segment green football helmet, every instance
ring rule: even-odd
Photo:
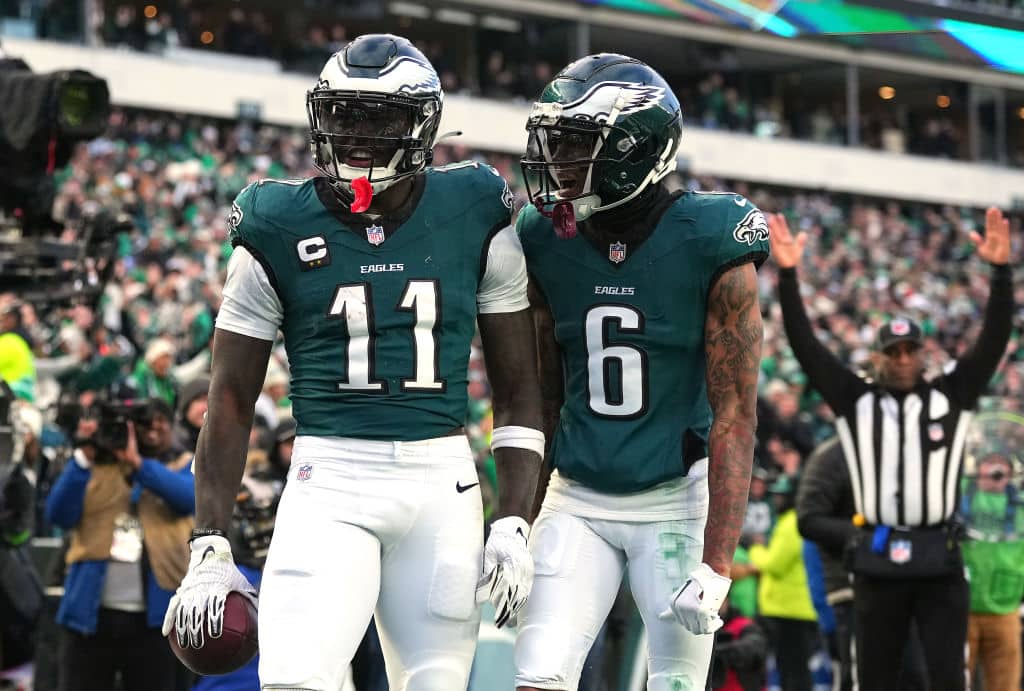
[[[598,212],[627,204],[675,169],[682,126],[681,105],[669,86],[655,70],[638,60],[623,55],[604,53],[584,57],[568,65],[546,86],[532,110],[527,123],[528,146],[521,163],[529,197],[542,214],[554,218],[556,232],[569,238],[575,233],[575,222]]]

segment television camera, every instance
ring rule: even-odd
[[[47,304],[78,301],[95,302],[108,279],[114,263],[117,234],[131,229],[128,220],[105,211],[85,217],[74,239],[60,238],[62,227],[50,217],[55,195],[54,173],[69,162],[77,143],[96,137],[104,131],[111,108],[106,81],[82,70],[67,70],[44,74],[35,74],[23,60],[4,56],[0,51],[0,292],[14,292],[24,301]]]

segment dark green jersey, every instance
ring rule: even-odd
[[[731,194],[684,193],[666,210],[650,235],[635,249],[617,240],[599,250],[581,234],[567,240],[556,237],[550,221],[530,206],[520,214],[517,225],[531,278],[546,298],[554,319],[555,337],[562,351],[565,374],[565,398],[551,456],[560,474],[600,491],[619,493],[639,491],[683,475],[691,462],[706,456],[706,443],[712,417],[706,393],[704,327],[707,296],[716,277],[727,268],[751,261],[762,263],[768,254],[768,228],[762,213],[743,197]]]
[[[239,194],[230,220],[232,245],[245,247],[263,267],[281,303],[283,332],[291,373],[291,397],[299,434],[399,441],[440,437],[465,423],[467,404],[467,367],[477,312],[477,295],[491,238],[510,223],[511,198],[505,181],[489,166],[468,163],[427,170],[413,195],[422,194],[405,221],[362,222],[339,206],[324,178],[292,181],[260,181]]]

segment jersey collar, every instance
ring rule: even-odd
[[[340,199],[327,178],[321,177],[314,178],[314,187],[319,200],[328,211],[351,232],[365,240],[367,227],[376,226],[382,228],[385,240],[390,238],[415,212],[422,197],[426,184],[426,175],[422,174],[414,176],[412,190],[407,200],[394,212],[375,218],[362,214],[352,213],[345,202]]]
[[[581,224],[581,235],[613,266],[617,268],[625,264],[652,234],[664,214],[683,193],[682,189],[670,193],[661,183],[653,188],[652,194],[641,202],[639,206],[628,204],[621,209],[614,209],[597,214]],[[617,262],[612,258],[611,247],[616,244],[624,246],[625,256]]]

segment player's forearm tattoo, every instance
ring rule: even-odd
[[[713,287],[708,300],[705,333],[707,392],[713,415],[713,421],[709,437],[709,482],[710,498],[707,524],[705,532],[704,561],[717,571],[727,574],[744,520],[752,468],[758,380],[763,333],[755,268],[751,263],[726,271]]]

